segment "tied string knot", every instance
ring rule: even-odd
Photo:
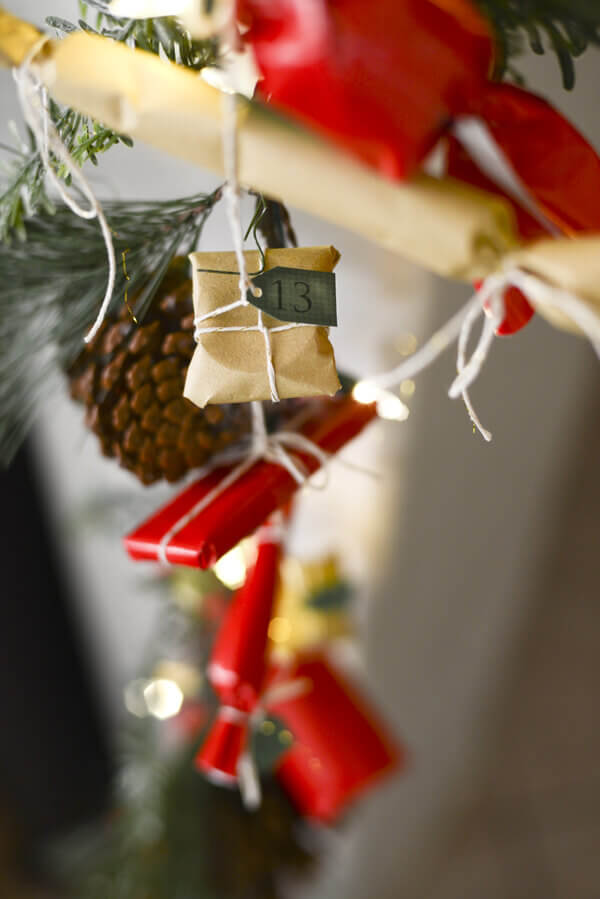
[[[242,332],[257,331],[263,335],[266,363],[271,402],[280,402],[280,397],[277,386],[270,333],[284,331],[299,327],[308,327],[308,323],[293,323],[269,328],[265,323],[262,310],[257,309],[257,321],[255,325],[246,326],[202,327],[205,321],[231,311],[251,305],[247,297],[249,291],[255,298],[261,295],[260,288],[253,284],[247,269],[243,246],[244,238],[241,221],[240,189],[238,177],[237,102],[235,94],[222,92],[222,133],[224,168],[226,180],[223,190],[232,240],[237,263],[239,276],[238,280],[239,298],[233,302],[196,317],[194,321],[195,330],[194,337],[197,342],[202,334],[226,332]]]
[[[218,456],[203,472],[204,476],[223,463],[241,459],[218,483],[169,528],[160,541],[157,554],[158,560],[168,566],[168,547],[173,538],[216,499],[224,493],[251,468],[262,459],[284,467],[298,485],[302,486],[311,478],[311,474],[289,450],[304,453],[313,457],[322,468],[332,459],[331,455],[305,436],[297,432],[284,430],[271,434],[267,434],[262,405],[259,401],[252,404],[253,418],[253,431],[251,438],[250,450],[237,448],[234,453],[228,453]],[[320,484],[311,481],[311,486],[315,489],[322,489],[325,485],[325,480]]]
[[[239,299],[206,313],[194,317],[194,339],[198,342],[202,334],[234,332],[249,332],[256,331],[262,334],[264,340],[266,365],[271,402],[280,402],[281,397],[278,392],[271,340],[271,333],[282,332],[301,327],[312,327],[307,323],[289,323],[269,328],[265,322],[262,310],[256,308],[257,316],[257,321],[255,325],[237,326],[203,326],[203,323],[210,319],[218,317],[233,310],[250,306],[246,296],[247,290],[251,291],[255,297],[260,295],[260,289],[253,285],[248,275],[245,273],[240,275],[239,283],[240,291],[244,293]],[[228,274],[226,271],[220,274]]]
[[[216,715],[221,721],[230,723],[245,730],[243,747],[236,764],[236,777],[244,805],[250,810],[255,810],[260,806],[262,798],[259,770],[252,746],[253,737],[259,730],[269,713],[269,709],[278,705],[295,699],[312,690],[312,681],[306,677],[296,677],[267,687],[252,710],[246,711],[231,705],[221,705]],[[216,780],[221,780],[218,768],[211,768],[209,775]]]
[[[487,277],[481,286],[468,302],[431,336],[427,342],[408,359],[390,371],[366,378],[364,383],[386,389],[397,386],[401,381],[415,376],[427,368],[453,343],[457,341],[457,374],[448,391],[449,398],[462,398],[472,423],[486,441],[491,441],[492,435],[482,424],[472,405],[468,390],[479,375],[492,347],[496,333],[506,314],[505,295],[508,288],[515,287],[530,299],[533,304],[553,309],[572,321],[588,338],[600,356],[600,317],[585,301],[570,291],[557,287],[518,267],[509,260],[504,269]],[[486,315],[480,336],[470,356],[467,351],[474,326],[481,315]]]

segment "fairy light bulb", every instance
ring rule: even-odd
[[[398,396],[390,391],[385,390],[367,380],[357,382],[353,389],[352,394],[353,398],[358,402],[362,404],[367,404],[376,403],[377,411],[378,416],[386,420],[403,421],[408,418],[410,411]]]
[[[234,590],[242,586],[245,580],[247,571],[246,556],[242,546],[238,545],[224,555],[219,560],[213,567],[213,572],[222,584],[229,589]]]

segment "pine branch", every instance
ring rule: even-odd
[[[40,400],[53,388],[51,373],[67,366],[81,348],[83,336],[96,315],[106,284],[106,250],[96,222],[78,218],[62,205],[52,214],[44,209],[28,223],[28,241],[10,246],[0,245],[0,282],[4,286],[0,295],[0,462],[8,462],[22,440]],[[188,252],[196,245],[205,221],[221,194],[220,188],[211,194],[158,203],[136,202],[108,202],[104,207],[113,235],[119,267],[112,308],[124,301],[126,291],[135,299],[133,313],[141,322],[175,254]]]
[[[600,0],[478,0],[479,5],[494,27],[498,41],[497,75],[514,74],[513,61],[522,51],[526,41],[535,54],[544,54],[547,44],[556,55],[560,66],[565,89],[572,89],[575,82],[575,70],[573,60],[583,53],[590,44],[600,45]]]
[[[144,20],[117,18],[110,15],[107,5],[97,1],[80,5],[81,16],[77,25],[64,19],[53,16],[47,18],[47,24],[63,35],[82,30],[134,46],[163,57],[196,71],[216,62],[218,47],[215,40],[196,40],[172,17]],[[14,157],[5,162],[4,187],[0,187],[0,241],[8,242],[15,236],[21,240],[27,239],[26,221],[40,210],[52,214],[54,206],[46,190],[44,166],[31,134],[25,143],[17,136],[17,148],[2,148]],[[130,147],[134,144],[131,139],[80,113],[51,102],[49,109],[51,119],[73,160],[81,167],[88,161],[97,166],[99,155],[120,143]],[[57,175],[69,186],[71,179],[64,166],[55,159],[50,160]],[[87,20],[88,6],[94,7],[97,13],[94,27]]]

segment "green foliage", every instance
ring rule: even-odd
[[[516,74],[512,67],[513,60],[522,50],[525,39],[535,54],[543,54],[547,43],[556,55],[561,69],[564,87],[569,90],[573,87],[575,80],[574,58],[578,57],[591,44],[600,44],[600,0],[477,0],[478,4],[494,26],[499,45],[498,76],[507,73]]]
[[[28,131],[28,142],[21,142],[17,133],[17,147],[0,145],[6,151],[12,154],[3,179],[6,185],[0,196],[0,242],[10,242],[14,235],[21,240],[26,240],[26,220],[40,209],[52,215],[54,206],[46,191],[44,165],[32,134]],[[97,165],[99,155],[119,143],[132,147],[131,138],[118,134],[106,127],[71,109],[64,109],[50,100],[49,111],[52,122],[74,161],[81,167],[88,160]],[[71,182],[71,176],[63,164],[52,158],[51,162],[56,173],[68,186]]]
[[[53,16],[47,18],[47,24],[63,35],[80,29],[140,48],[178,63],[196,71],[216,62],[218,46],[214,40],[196,40],[172,17],[143,20],[124,19],[111,16],[105,3],[92,2],[80,5],[81,15],[77,25],[64,19]],[[4,165],[4,174],[0,188],[0,241],[9,242],[13,237],[26,240],[26,221],[40,210],[51,214],[54,206],[46,190],[44,166],[32,135],[28,133],[26,142],[17,133],[15,147],[0,145],[10,156]],[[50,101],[49,106],[50,117],[66,148],[75,162],[81,167],[88,161],[97,166],[99,156],[118,143],[133,146],[131,139],[71,109]],[[50,160],[56,173],[68,185],[71,179],[64,166],[54,158]],[[96,14],[94,26],[87,21],[88,6],[94,7]]]
[[[198,742],[166,758],[159,750],[158,726],[147,719],[130,723],[126,744],[127,752],[118,782],[117,809],[101,830],[74,838],[62,847],[60,865],[74,899],[244,899],[278,899],[282,875],[310,869],[314,855],[302,846],[302,829],[306,829],[284,793],[271,778],[263,781],[263,801],[258,811],[248,812],[243,806],[238,792],[212,785],[192,767]]]
[[[3,287],[0,297],[0,461],[6,463],[19,445],[41,399],[49,394],[55,385],[50,377],[52,372],[69,364],[81,348],[83,336],[96,315],[104,293],[107,275],[106,250],[96,221],[77,218],[66,206],[60,205],[53,214],[44,208],[28,224],[28,241],[0,246],[0,281]],[[165,202],[110,202],[103,205],[112,233],[119,266],[112,307],[124,302],[126,289],[133,301],[135,318],[142,320],[175,254],[188,252],[196,245],[205,221],[221,194],[220,188],[214,192]]]

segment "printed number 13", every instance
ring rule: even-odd
[[[304,301],[305,305],[303,308],[296,305],[293,306],[294,311],[300,314],[305,314],[311,310],[312,306],[312,300],[310,296],[310,286],[307,282],[297,281],[294,284],[294,288],[297,299]],[[273,282],[277,289],[277,309],[282,311],[284,310],[283,299],[283,287],[282,280],[278,279]]]

